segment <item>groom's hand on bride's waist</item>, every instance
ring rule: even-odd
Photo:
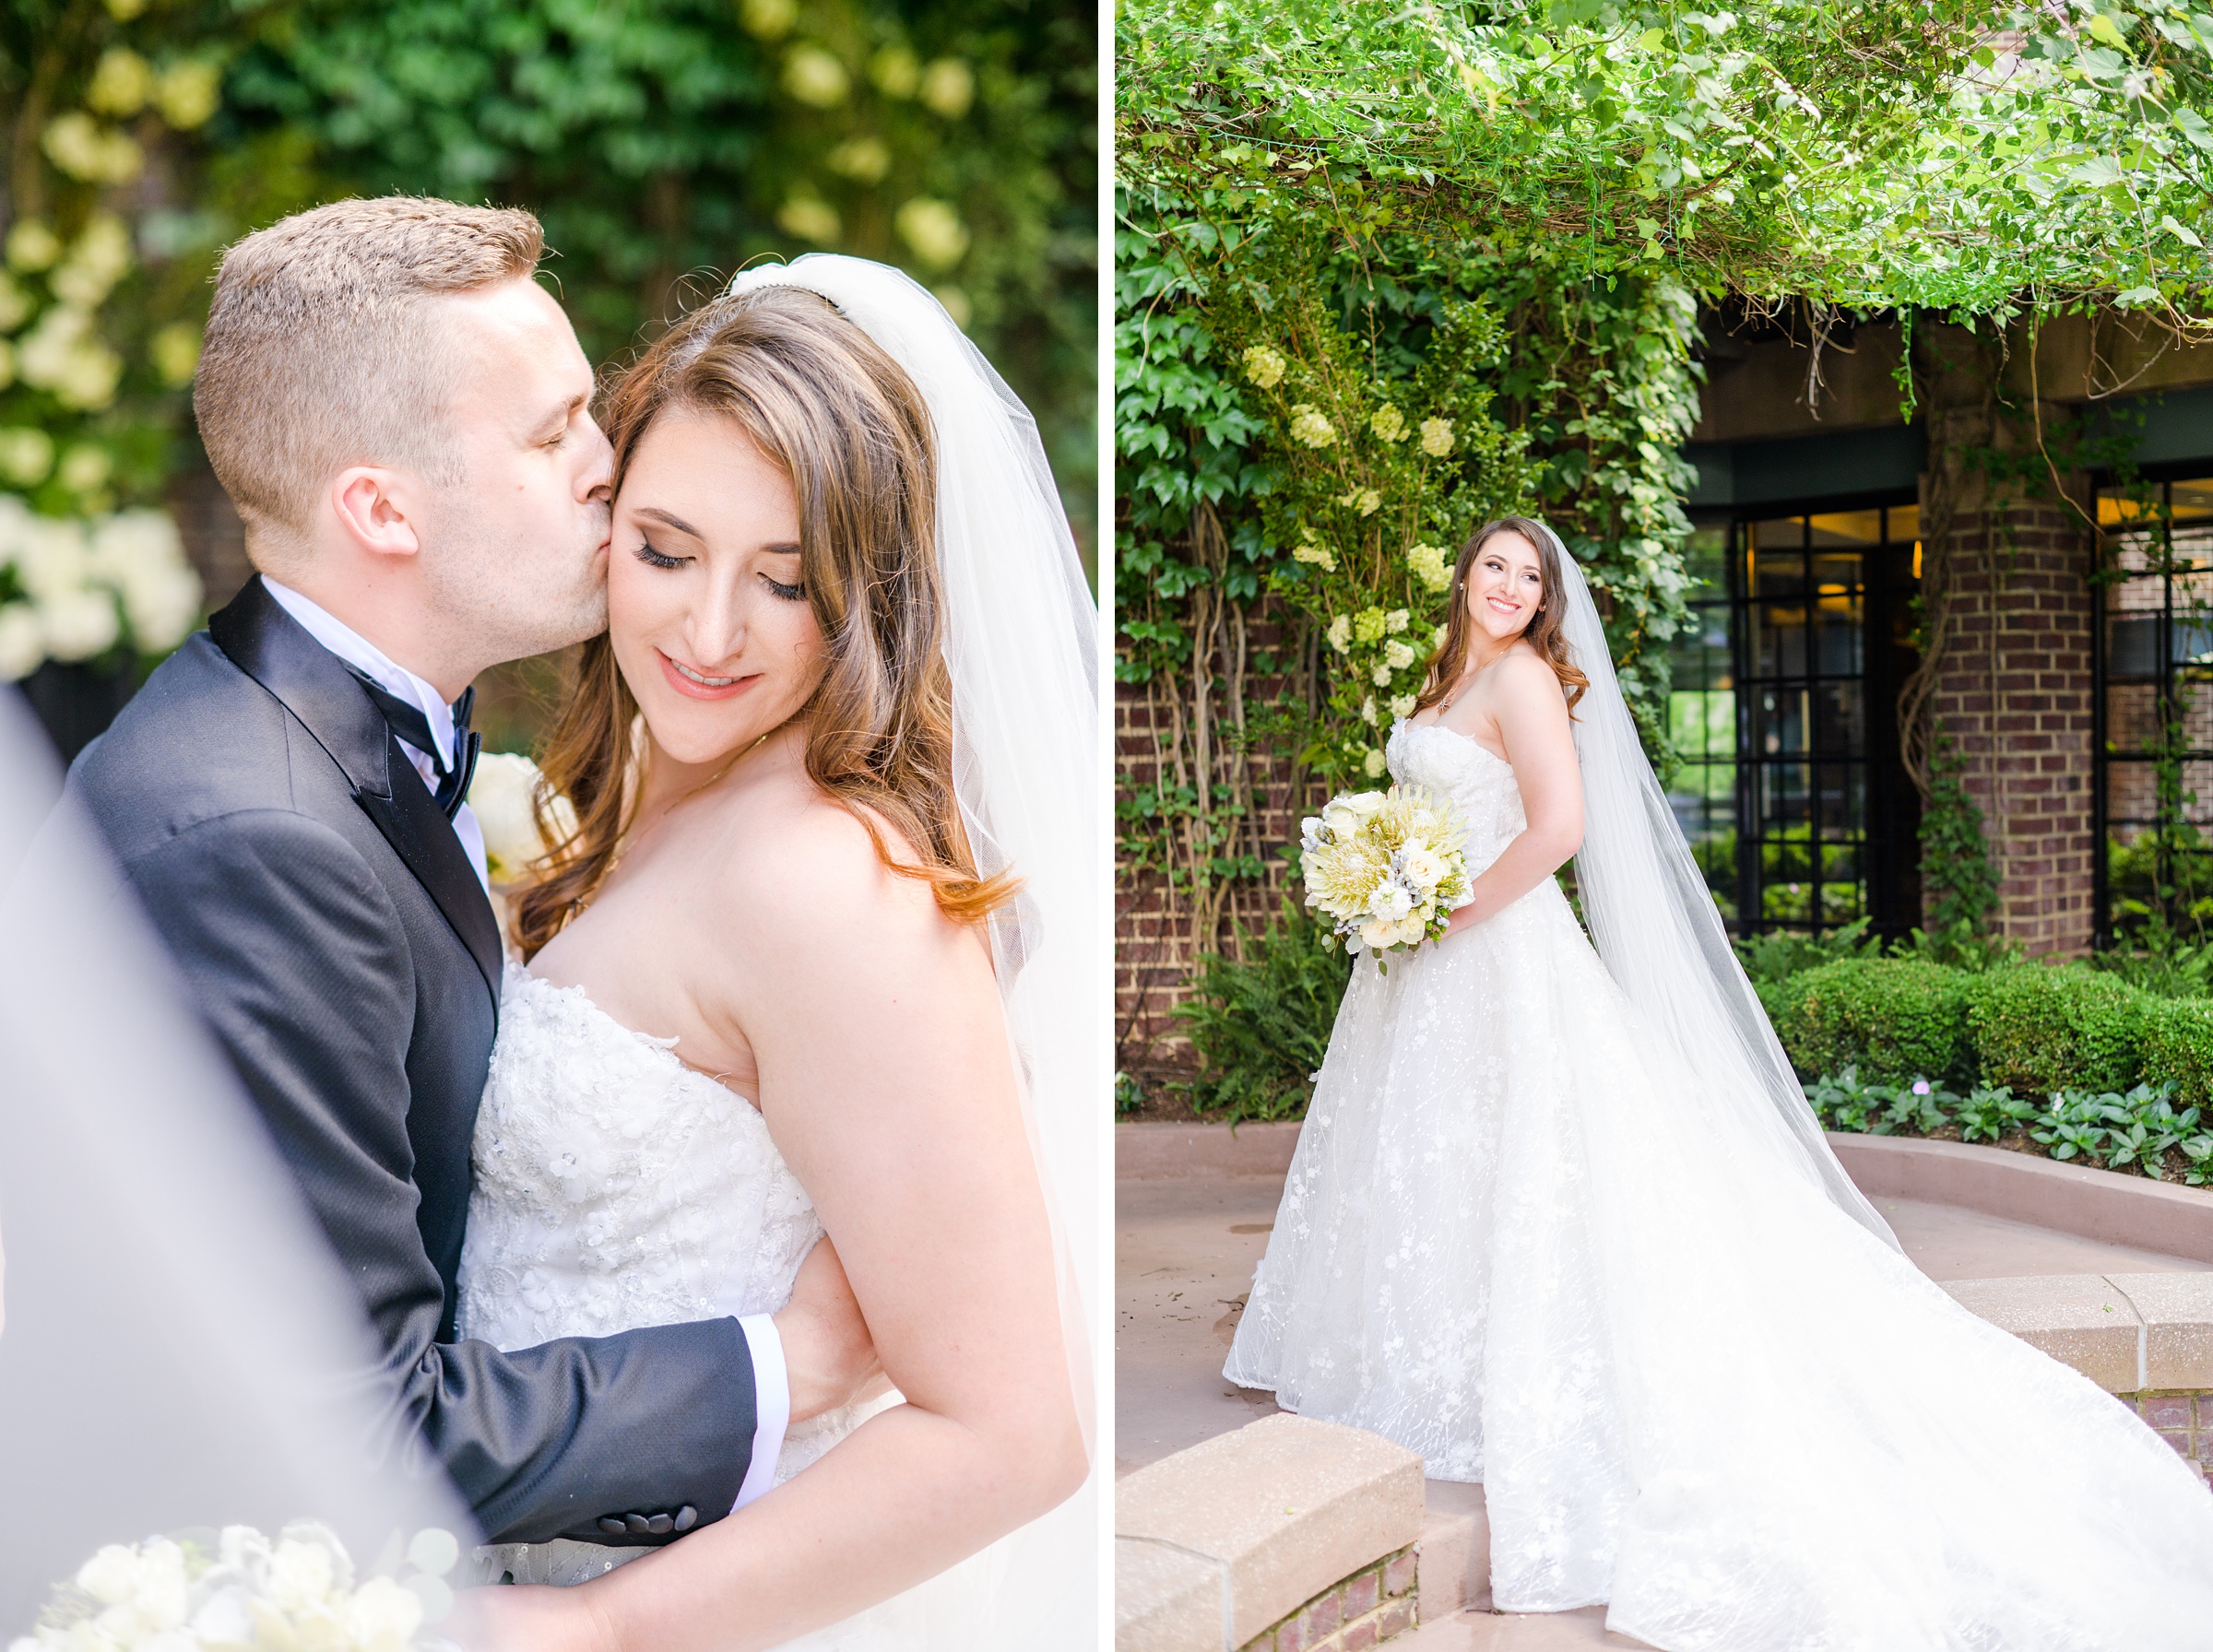
[[[832,1242],[821,1240],[800,1267],[788,1304],[773,1317],[784,1352],[791,1399],[790,1421],[796,1423],[856,1400],[882,1373],[869,1330]]]

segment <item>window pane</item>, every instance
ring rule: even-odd
[[[1918,505],[1891,507],[1887,513],[1887,539],[1893,544],[1910,544],[1920,538],[1920,516]]]
[[[1759,522],[1748,525],[1747,546],[1761,553],[1802,549],[1805,544],[1805,526],[1804,518],[1792,517]]]
[[[1812,515],[1809,519],[1811,543],[1817,547],[1840,545],[1868,545],[1879,542],[1882,537],[1882,513],[1878,509],[1856,512]]]

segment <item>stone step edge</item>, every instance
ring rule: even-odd
[[[1852,1181],[1870,1198],[1904,1198],[1954,1206],[2103,1242],[2186,1257],[2213,1266],[2213,1189],[2198,1189],[1978,1144],[1829,1132],[1827,1138]],[[1134,1122],[1116,1126],[1116,1175],[1120,1181],[1284,1174],[1298,1139],[1299,1121],[1270,1121],[1238,1125]]]
[[[1414,1545],[1422,1536],[1426,1511],[1420,1457],[1367,1431],[1279,1412],[1125,1475],[1116,1485],[1116,1644],[1120,1652],[1237,1652],[1257,1641],[1273,1643],[1279,1626]],[[1410,1565],[1401,1591],[1413,1587]]]

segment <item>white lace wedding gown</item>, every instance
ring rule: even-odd
[[[472,1147],[476,1178],[459,1274],[458,1333],[510,1351],[568,1336],[602,1336],[639,1327],[775,1312],[786,1304],[800,1264],[823,1232],[806,1192],[783,1161],[758,1110],[717,1081],[679,1061],[672,1040],[629,1031],[593,1005],[582,987],[558,987],[510,963],[504,979],[499,1031]],[[991,1610],[1002,1552],[996,1544],[916,1587],[838,1624],[785,1644],[789,1652],[951,1652],[975,1646]],[[488,1575],[508,1573],[518,1583],[579,1584],[652,1551],[562,1540],[479,1551]],[[896,1394],[792,1425],[774,1474],[779,1485],[819,1457],[874,1411],[900,1402]]]
[[[1502,1611],[1552,1611],[1610,1601],[1609,1627],[1672,1652],[2197,1652],[2213,1646],[2213,1496],[2169,1446],[2089,1380],[1970,1314],[1807,1181],[1762,1172],[1701,1101],[1701,1076],[1663,1051],[1594,952],[1551,879],[1486,922],[1389,962],[1357,962],[1225,1375],[1298,1413],[1374,1430],[1422,1454],[1429,1476],[1485,1484],[1494,1598]],[[1526,824],[1510,765],[1453,730],[1400,724],[1387,747],[1392,775],[1453,798],[1468,824],[1471,869],[1485,867]]]

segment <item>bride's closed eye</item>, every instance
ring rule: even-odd
[[[795,602],[805,600],[806,593],[803,583],[786,584],[779,582],[763,572],[760,576],[772,594],[781,600]]]
[[[650,566],[664,569],[674,569],[684,565],[690,561],[690,558],[666,556],[654,549],[649,541],[642,540],[633,554],[640,560]]]

